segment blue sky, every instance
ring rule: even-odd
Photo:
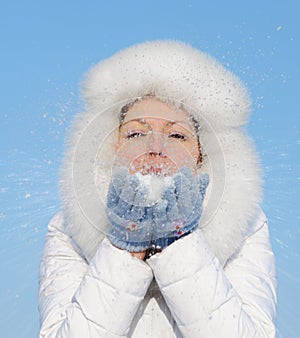
[[[300,283],[299,254],[299,147],[300,143],[298,102],[300,73],[299,14],[300,7],[297,1],[194,1],[96,1],[13,1],[1,3],[0,20],[1,57],[0,108],[0,196],[1,200],[0,221],[0,254],[1,260],[0,317],[1,337],[37,337],[39,325],[37,304],[38,290],[38,268],[48,221],[60,208],[58,189],[58,170],[62,158],[65,133],[73,115],[81,109],[78,87],[84,73],[91,65],[121,49],[137,42],[165,38],[182,40],[213,55],[243,80],[250,89],[253,102],[253,113],[248,128],[258,148],[264,170],[265,193],[263,207],[269,219],[272,244],[277,258],[278,272],[278,302],[277,337],[297,337],[300,330],[299,317]]]

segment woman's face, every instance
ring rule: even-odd
[[[146,98],[133,104],[129,109],[123,122],[122,126],[120,126],[117,147],[117,164],[121,166],[126,166],[132,174],[138,172],[144,175],[149,174],[153,174],[167,176],[176,173],[179,168],[183,167],[187,167],[195,172],[200,155],[197,136],[194,127],[193,123],[186,112],[182,110],[175,110],[175,108],[154,98]]]

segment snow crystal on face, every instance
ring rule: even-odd
[[[174,181],[173,177],[169,176],[165,176],[151,175],[152,174],[147,175],[143,175],[139,172],[135,174],[136,176],[139,180],[141,184],[146,186],[149,190],[149,191],[146,202],[147,204],[151,204],[155,202],[160,199],[162,194],[166,187],[170,186],[172,185]]]

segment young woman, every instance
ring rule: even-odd
[[[61,185],[63,208],[50,222],[40,269],[40,283],[39,304],[41,323],[40,337],[275,337],[276,276],[274,256],[270,245],[267,221],[261,208],[261,184],[260,171],[254,147],[242,126],[246,124],[250,109],[246,90],[237,78],[226,70],[214,59],[183,43],[174,41],[155,41],[132,46],[99,63],[90,70],[84,83],[83,92],[87,104],[86,111],[77,116],[70,131],[62,174]]]

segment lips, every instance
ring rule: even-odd
[[[166,157],[162,157],[158,156],[154,157],[144,156],[142,156],[138,158],[132,163],[132,167],[134,168],[133,172],[139,172],[143,175],[151,175],[164,176],[168,176],[172,175],[172,173],[176,171],[176,167],[175,163],[168,158]]]
[[[148,174],[149,174],[153,173],[151,174],[161,175],[162,173],[162,169],[161,167],[151,166],[148,170]]]
[[[142,166],[141,171],[142,174],[145,175],[151,174],[159,176],[168,176],[172,170],[172,169],[168,163],[159,163],[151,164],[147,163]]]

